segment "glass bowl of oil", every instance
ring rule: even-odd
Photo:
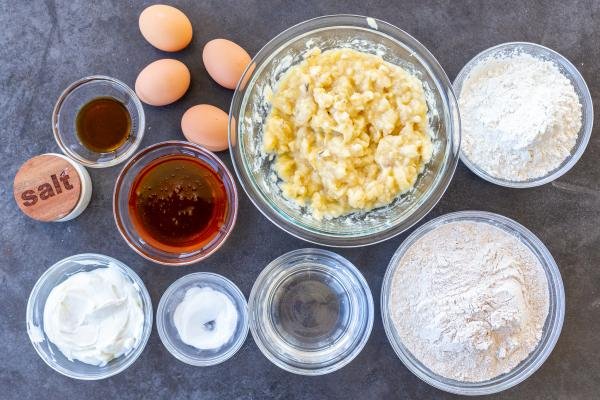
[[[374,310],[372,295],[367,282],[357,268],[346,259],[331,251],[307,248],[289,252],[272,261],[260,274],[251,291],[249,302],[250,329],[259,348],[270,361],[284,370],[303,375],[322,375],[338,370],[353,360],[365,346],[373,326]]]
[[[131,248],[146,259],[164,265],[188,265],[205,259],[219,249],[231,233],[236,221],[238,206],[238,195],[232,175],[227,168],[215,154],[198,145],[181,141],[168,141],[156,144],[142,150],[129,160],[120,173],[116,181],[113,197],[113,213],[118,230]]]
[[[66,155],[87,167],[100,168],[116,165],[133,155],[139,146],[143,137],[145,126],[145,118],[142,105],[135,92],[122,82],[111,77],[98,75],[83,78],[73,83],[65,89],[58,99],[53,111],[52,124],[55,139],[61,149]]]

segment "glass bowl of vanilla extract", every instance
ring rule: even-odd
[[[139,146],[143,137],[145,125],[143,106],[133,90],[119,80],[106,76],[97,75],[83,78],[69,85],[59,97],[53,111],[52,126],[55,140],[64,153],[86,167],[101,168],[116,165],[133,155]]]
[[[113,197],[113,211],[117,228],[129,246],[136,252],[150,261],[165,265],[188,265],[205,259],[221,247],[231,232],[236,222],[238,206],[238,196],[234,180],[229,170],[216,155],[201,146],[181,141],[169,141],[156,144],[144,149],[132,157],[123,168],[116,181]]]

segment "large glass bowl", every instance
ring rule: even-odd
[[[424,217],[439,200],[450,182],[457,164],[460,139],[460,125],[457,104],[451,84],[442,68],[430,52],[420,43],[408,34],[389,23],[356,15],[335,15],[315,18],[292,27],[278,35],[259,51],[246,70],[234,94],[230,111],[229,140],[234,168],[242,186],[256,207],[273,223],[290,234],[310,242],[331,246],[350,247],[373,244],[390,238],[404,231]],[[326,50],[336,48],[349,48],[382,56],[384,60],[403,67],[423,81],[428,107],[429,130],[433,143],[433,156],[411,191],[399,197],[389,205],[367,212],[359,212],[329,220],[316,220],[307,208],[299,206],[284,197],[279,186],[279,180],[273,168],[274,159],[262,151],[263,126],[270,109],[267,95],[286,71],[292,66],[302,61],[304,55],[314,46]]]
[[[97,380],[107,378],[123,371],[136,361],[143,351],[151,334],[153,321],[153,311],[150,296],[143,282],[135,272],[123,263],[113,258],[98,254],[87,253],[71,256],[59,261],[45,271],[36,283],[28,299],[26,315],[27,331],[35,350],[46,364],[56,371],[68,377],[83,380]],[[46,301],[52,289],[73,275],[79,272],[93,270],[98,268],[114,268],[124,275],[131,284],[138,290],[142,304],[144,316],[144,322],[141,335],[135,346],[127,353],[112,360],[103,366],[90,365],[76,360],[70,361],[48,338],[44,330],[43,314]]]
[[[508,389],[520,383],[534,373],[544,362],[553,350],[561,331],[565,313],[565,296],[563,282],[557,265],[552,256],[542,242],[530,231],[513,220],[497,214],[478,211],[465,211],[446,214],[432,220],[415,230],[398,248],[391,260],[384,277],[381,293],[381,313],[386,334],[395,352],[408,369],[425,382],[441,390],[462,395],[483,395],[495,393]],[[538,345],[525,359],[509,372],[483,382],[464,382],[446,378],[433,372],[415,357],[402,342],[392,321],[390,306],[392,280],[400,261],[408,249],[423,236],[442,225],[460,221],[488,223],[516,237],[538,258],[547,278],[549,294],[549,310]]]
[[[593,123],[593,107],[591,95],[583,77],[572,63],[560,54],[544,46],[526,42],[510,42],[494,46],[483,51],[471,59],[462,69],[457,76],[453,84],[456,94],[459,98],[464,84],[474,67],[487,58],[518,54],[527,54],[540,59],[552,62],[572,84],[582,106],[582,124],[575,144],[569,156],[558,166],[543,176],[523,181],[513,181],[493,176],[470,160],[462,150],[460,154],[460,159],[472,172],[487,181],[501,186],[515,188],[529,188],[543,185],[557,179],[569,171],[579,160],[586,148],[592,133]]]

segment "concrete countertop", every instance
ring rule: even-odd
[[[179,126],[182,113],[193,104],[210,103],[227,110],[233,92],[220,87],[209,78],[201,62],[201,48],[210,38],[225,37],[233,40],[253,54],[277,33],[303,20],[326,14],[355,13],[383,19],[410,33],[430,49],[452,80],[464,64],[481,50],[506,41],[529,41],[543,44],[565,55],[583,74],[595,99],[600,99],[600,51],[598,31],[600,24],[600,1],[355,1],[171,1],[188,15],[194,27],[194,42],[181,53],[167,54],[154,49],[142,38],[137,25],[138,14],[151,2],[66,0],[24,1],[0,0],[0,125],[2,142],[0,160],[0,305],[0,399],[136,399],[141,398],[200,399],[407,399],[454,398],[427,385],[407,370],[393,352],[383,330],[378,302],[383,275],[392,254],[409,232],[376,246],[336,251],[354,263],[366,277],[377,303],[374,330],[364,350],[351,364],[332,374],[311,378],[293,375],[274,366],[262,355],[250,336],[234,359],[212,368],[198,368],[183,364],[170,355],[161,343],[155,328],[141,357],[125,372],[97,383],[67,379],[47,367],[32,348],[24,326],[27,295],[44,270],[60,259],[80,252],[97,252],[118,258],[133,268],[147,284],[155,309],[164,290],[177,278],[194,271],[214,271],[231,278],[247,296],[259,272],[268,262],[287,251],[311,246],[280,231],[257,211],[241,190],[238,225],[225,246],[208,260],[189,267],[169,268],[146,261],[130,250],[118,233],[113,220],[111,204],[113,185],[120,166],[91,171],[94,190],[90,207],[78,218],[68,223],[36,223],[20,213],[12,197],[12,179],[19,166],[32,155],[59,151],[51,132],[51,112],[58,95],[72,81],[90,74],[112,75],[132,86],[139,70],[158,58],[170,57],[185,61],[192,73],[192,87],[183,99],[172,105],[160,108],[145,106],[147,127],[142,147],[168,139],[183,139]],[[600,138],[596,128],[586,152],[572,171],[551,184],[523,191],[498,187],[481,180],[460,164],[446,194],[424,221],[448,212],[470,209],[492,211],[513,218],[537,234],[553,254],[561,270],[566,290],[566,316],[563,332],[553,353],[539,371],[516,387],[493,397],[511,399],[590,399],[600,393],[600,189]],[[219,156],[231,167],[228,153]]]

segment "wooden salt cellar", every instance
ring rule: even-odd
[[[88,205],[91,197],[92,187],[89,175],[84,167],[64,156],[59,154],[48,153],[31,158],[22,165],[15,177],[13,187],[14,198],[22,212],[35,220],[47,222],[60,222],[69,220],[78,216]]]

